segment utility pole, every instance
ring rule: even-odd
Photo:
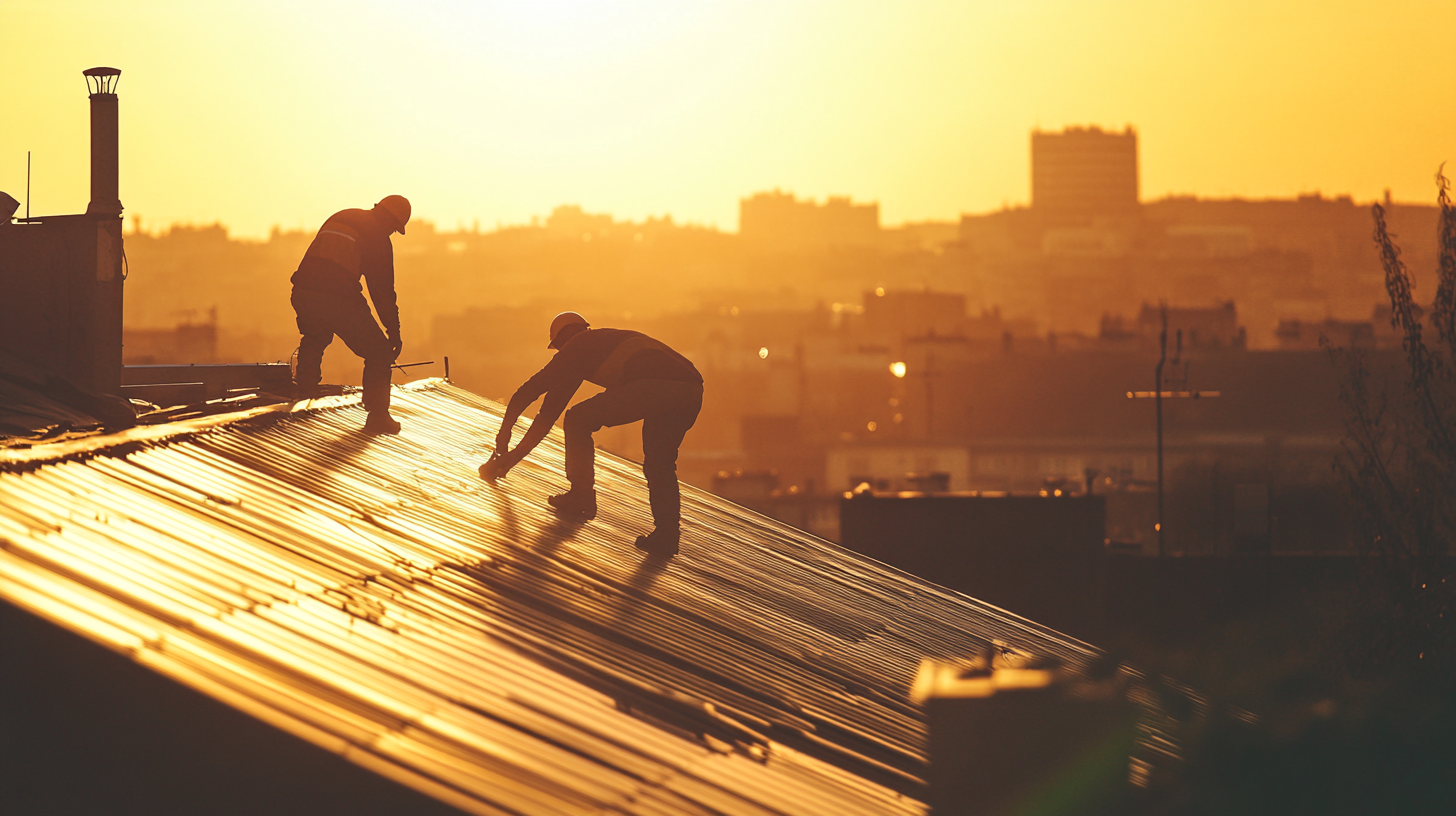
[[[1166,556],[1163,532],[1164,483],[1163,430],[1162,395],[1163,370],[1166,361],[1167,333],[1168,318],[1166,301],[1160,301],[1161,328],[1159,338],[1160,358],[1155,368],[1155,393],[1157,480],[1157,518],[1156,527],[1159,558]]]
[[[926,397],[926,436],[927,440],[933,439],[933,418],[934,406],[933,377],[937,374],[934,370],[934,357],[933,352],[928,352],[926,369],[925,373]]]
[[[1157,475],[1157,518],[1155,528],[1157,536],[1159,558],[1166,556],[1163,531],[1164,523],[1164,465],[1163,442],[1163,416],[1162,403],[1165,398],[1218,398],[1222,392],[1189,390],[1163,391],[1163,373],[1167,358],[1167,331],[1168,317],[1166,301],[1160,304],[1161,329],[1159,336],[1160,357],[1155,369],[1155,390],[1150,392],[1142,391],[1126,391],[1127,399],[1153,399],[1155,403]],[[1181,363],[1182,329],[1177,331],[1177,345],[1173,362],[1175,366]],[[1187,363],[1183,363],[1184,369],[1180,385],[1187,389]]]

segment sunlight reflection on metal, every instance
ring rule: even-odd
[[[919,814],[925,723],[906,695],[921,661],[974,654],[994,639],[1075,663],[1089,657],[1087,646],[998,609],[896,571],[694,488],[684,488],[683,554],[650,569],[630,543],[651,525],[641,467],[605,453],[598,457],[599,517],[583,527],[564,525],[549,514],[545,497],[564,488],[562,439],[558,431],[495,487],[476,478],[500,421],[501,407],[437,379],[394,388],[400,436],[365,437],[357,398],[347,397],[51,446],[0,459],[0,597],[285,730],[470,812],[778,813]]]

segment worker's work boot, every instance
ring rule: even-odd
[[[363,429],[364,433],[372,435],[391,434],[398,434],[401,430],[401,424],[388,413],[388,412],[370,412]]]
[[[637,548],[653,556],[664,557],[674,557],[679,551],[680,529],[655,528],[650,534],[637,537],[635,544]]]
[[[565,493],[549,496],[547,500],[558,517],[563,520],[577,522],[584,522],[595,518],[597,514],[597,504],[595,491],[591,489],[580,490],[572,489]]]

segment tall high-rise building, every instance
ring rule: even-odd
[[[1032,206],[1051,221],[1082,222],[1097,218],[1135,216],[1139,204],[1137,135],[1130,126],[1123,133],[1107,132],[1094,127],[1070,127],[1058,133],[1033,131],[1031,137],[1032,165]]]

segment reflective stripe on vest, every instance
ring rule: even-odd
[[[320,231],[306,252],[305,256],[334,263],[357,278],[361,273],[357,231],[345,225],[338,224],[330,225],[326,224]]]

